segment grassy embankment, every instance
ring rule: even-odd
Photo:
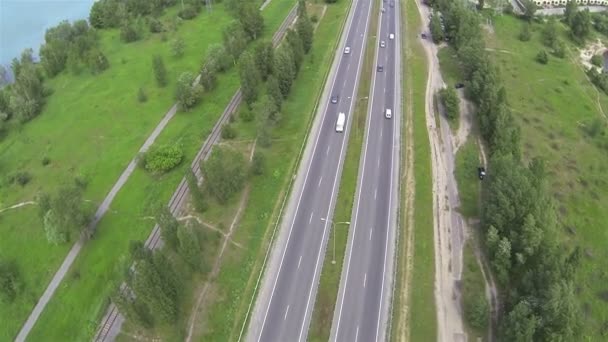
[[[376,1],[372,9],[365,52],[356,100],[348,143],[347,153],[345,158],[333,220],[334,222],[323,266],[316,300],[311,320],[311,324],[308,341],[327,341],[329,338],[339,287],[350,226],[341,222],[350,222],[357,184],[359,165],[365,133],[370,87],[375,70],[374,65],[375,52],[377,48],[377,34],[379,6],[379,1]],[[332,264],[334,252],[336,262]]]
[[[140,169],[136,170],[115,199],[111,210],[100,223],[94,240],[90,241],[75,262],[70,272],[41,316],[30,336],[33,340],[48,339],[63,340],[69,338],[87,339],[93,334],[106,305],[109,292],[112,288],[112,284],[122,279],[122,275],[113,270],[118,262],[127,256],[129,241],[145,239],[150,232],[153,221],[149,219],[155,204],[167,202],[183,175],[183,171],[188,165],[236,90],[239,83],[237,70],[234,68],[218,77],[218,88],[203,97],[202,103],[191,112],[178,114],[170,123],[159,137],[156,144],[166,144],[181,143],[185,154],[185,161],[182,167],[160,177],[154,177]],[[263,39],[270,39],[294,3],[290,1],[273,1],[263,12],[266,24]],[[215,6],[210,20],[214,22],[214,15],[223,13],[222,6]],[[198,61],[190,70],[198,70],[203,50],[194,58]],[[196,31],[194,39],[200,39],[202,32]],[[200,26],[203,31],[214,25]],[[141,139],[132,153],[131,158],[141,143]],[[165,110],[170,107],[172,101],[168,101]],[[150,83],[153,76],[150,69]]]
[[[425,108],[425,100],[427,77],[427,59],[418,35],[421,25],[421,18],[414,0],[407,0],[402,8],[403,27],[405,40],[403,44],[403,75],[404,113],[410,116],[413,127],[412,131],[413,147],[413,167],[415,183],[414,190],[403,185],[402,204],[408,191],[414,191],[413,226],[406,225],[405,229],[413,229],[411,243],[408,245],[406,230],[400,232],[398,268],[393,314],[391,340],[398,341],[407,338],[412,341],[433,341],[437,339],[437,322],[434,293],[434,254],[433,231],[431,151],[426,127]],[[407,248],[413,248],[412,273],[409,277],[411,284],[403,283],[406,278]],[[405,216],[405,206],[402,206],[401,220],[404,224],[408,221]],[[404,287],[409,288],[407,292],[403,291]],[[399,324],[404,320],[408,320],[403,324]],[[401,310],[404,306],[407,311]]]
[[[524,23],[510,16],[494,17],[494,34],[487,34],[488,47],[494,49],[491,54],[501,69],[513,113],[521,129],[522,149],[525,161],[540,155],[546,162],[550,189],[556,201],[558,216],[562,229],[561,239],[570,246],[580,246],[583,254],[576,281],[577,287],[576,292],[582,308],[582,328],[581,340],[605,340],[608,323],[608,253],[606,246],[608,235],[606,224],[608,220],[608,191],[606,148],[606,113],[608,109],[608,96],[597,92],[586,77],[579,61],[579,51],[570,41],[564,28],[560,25],[560,35],[568,45],[567,59],[560,59],[550,56],[548,65],[540,65],[534,59],[539,50],[545,49],[541,42],[541,24],[533,23],[532,40],[523,43],[516,38]]]
[[[102,200],[127,164],[173,102],[174,81],[182,71],[197,71],[209,43],[221,42],[221,30],[231,19],[220,5],[212,14],[202,13],[191,21],[183,21],[177,30],[165,33],[168,39],[165,43],[157,33],[141,41],[127,44],[120,41],[119,30],[99,30],[100,45],[111,65],[103,74],[93,76],[85,69],[79,76],[65,72],[45,82],[54,92],[38,117],[10,133],[0,144],[1,175],[7,175],[22,170],[32,174],[32,180],[25,187],[0,185],[0,208],[23,201],[32,200],[38,191],[52,192],[61,184],[77,176],[84,176],[88,182],[85,198],[90,201],[91,209]],[[48,244],[34,205],[0,213],[1,238],[0,243],[0,255],[3,259],[14,260],[17,264],[24,283],[24,291],[14,303],[0,306],[0,339],[12,339],[59,266],[71,244],[56,246]],[[164,57],[170,83],[166,88],[158,88],[154,80],[151,57],[154,53]],[[175,37],[181,37],[185,43],[184,57],[171,57],[170,42]],[[137,96],[138,88],[143,87],[149,97],[146,103],[138,103]],[[177,8],[171,8],[161,19],[167,23],[175,16]],[[52,162],[46,166],[41,165],[45,156]]]
[[[257,278],[262,266],[266,250],[277,221],[281,204],[284,198],[289,195],[289,183],[300,162],[297,157],[318,106],[318,101],[332,61],[338,36],[334,33],[339,30],[347,12],[348,2],[343,1],[328,6],[324,16],[320,17],[320,4],[309,7],[309,14],[316,13],[321,20],[316,31],[311,54],[306,57],[289,96],[283,104],[283,118],[279,126],[273,129],[273,145],[269,148],[256,147],[267,156],[267,169],[265,174],[252,180],[250,198],[233,240],[246,247],[243,249],[229,247],[217,279],[212,288],[212,295],[206,311],[197,322],[203,340],[218,341],[238,339],[251,299],[255,295]]]

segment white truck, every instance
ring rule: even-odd
[[[338,115],[337,121],[336,124],[336,132],[342,132],[344,131],[345,119],[345,113],[341,112]]]

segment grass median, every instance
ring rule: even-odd
[[[108,302],[108,296],[115,283],[122,280],[122,276],[115,265],[127,258],[129,241],[146,239],[154,223],[150,218],[156,203],[167,203],[182,177],[184,171],[230,100],[239,85],[238,70],[234,68],[228,72],[219,76],[217,88],[204,96],[202,103],[191,112],[178,114],[169,124],[157,140],[156,144],[181,143],[186,157],[182,167],[160,177],[151,176],[142,169],[137,169],[116,197],[109,211],[99,224],[96,235],[83,249],[64,280],[40,317],[30,335],[30,340],[88,340],[93,334]],[[263,38],[270,39],[293,5],[295,1],[272,1],[262,13],[267,20]],[[220,11],[219,5],[214,11]]]
[[[357,95],[349,138],[333,220],[336,224],[332,228],[329,242],[325,257],[315,304],[311,320],[311,324],[308,341],[328,341],[333,319],[333,315],[338,293],[343,262],[348,238],[349,226],[339,223],[350,221],[357,183],[357,178],[362,146],[364,139],[368,105],[368,99],[374,68],[374,58],[377,45],[377,32],[379,5],[379,1],[376,1],[372,11],[368,33],[366,49],[361,72],[361,76]]]
[[[405,225],[405,231],[400,231],[398,269],[393,312],[391,337],[393,341],[409,340],[414,341],[433,341],[437,339],[437,323],[434,292],[434,265],[432,173],[430,144],[426,127],[425,106],[427,74],[427,63],[426,56],[417,34],[421,26],[420,16],[414,0],[407,0],[402,8],[402,16],[405,20],[404,67],[403,73],[404,112],[411,116],[409,121],[413,125],[410,136],[413,140],[413,171],[415,180],[413,206],[413,222]],[[402,202],[407,197],[406,193],[413,190],[402,186]],[[411,240],[407,240],[407,230],[413,230]],[[401,217],[403,223],[408,222],[403,211]],[[409,262],[414,266],[410,270],[404,266]],[[409,254],[414,260],[407,260]],[[406,140],[409,134],[404,134]],[[409,276],[406,272],[413,272]],[[402,206],[402,211],[407,207]],[[411,283],[406,283],[408,278]]]

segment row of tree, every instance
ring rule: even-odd
[[[486,53],[478,15],[468,9],[460,2],[437,0],[435,7],[443,13],[445,28],[445,35],[457,52],[466,80],[467,95],[476,105],[481,132],[490,150],[489,174],[483,194],[482,223],[490,263],[503,289],[503,318],[499,328],[499,339],[506,341],[525,341],[574,340],[580,324],[579,307],[574,294],[574,274],[580,258],[579,249],[570,251],[557,240],[558,223],[552,199],[547,188],[546,172],[542,161],[536,158],[526,166],[521,160],[520,141],[520,131],[515,123],[508,105],[506,90],[501,81],[498,69]]]

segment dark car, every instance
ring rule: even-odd
[[[421,35],[422,39],[426,39],[427,37],[426,33],[422,33]]]
[[[465,88],[463,87],[465,86],[464,83],[456,83],[455,86],[456,90],[457,89]]]
[[[331,103],[336,104],[338,102],[339,98],[339,96],[337,95],[335,95],[331,97]]]
[[[486,171],[484,167],[478,167],[478,176],[480,180],[483,180],[486,175]]]
[[[383,66],[382,65],[378,65],[377,67],[377,71],[379,72],[383,72]]]

